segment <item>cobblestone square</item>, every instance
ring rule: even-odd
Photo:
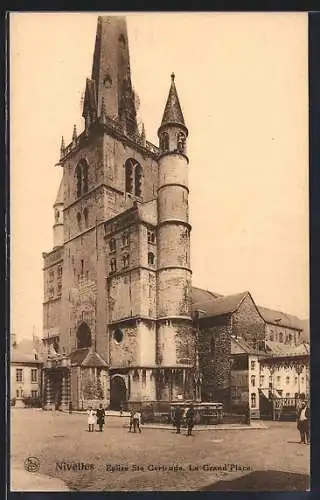
[[[128,433],[128,417],[107,416],[104,433],[89,433],[87,429],[87,415],[45,412],[39,410],[13,409],[11,419],[11,466],[16,471],[23,470],[26,457],[37,457],[40,462],[39,472],[29,472],[31,485],[34,477],[35,484],[38,473],[61,480],[72,490],[84,491],[191,490],[216,489],[215,484],[220,481],[227,481],[231,490],[233,482],[240,480],[242,488],[255,489],[254,484],[250,484],[250,477],[255,478],[264,474],[268,479],[268,490],[289,489],[308,489],[308,479],[310,446],[298,444],[299,436],[294,422],[267,422],[268,429],[195,431],[193,437],[186,437],[185,432],[177,436],[173,430],[143,428],[141,434]],[[281,481],[276,479],[282,472]],[[13,489],[21,489],[15,485]]]

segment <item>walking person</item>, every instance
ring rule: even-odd
[[[133,419],[135,412],[135,411],[133,408],[130,412],[130,418],[129,427],[129,431],[127,432],[131,432],[133,425],[134,421],[134,417]]]
[[[136,410],[133,416],[133,425],[134,433],[136,433],[136,429],[138,429],[140,434],[142,432],[141,429],[141,414],[140,410]]]
[[[298,410],[297,415],[297,427],[300,433],[300,443],[308,444],[310,442],[309,423],[309,409],[305,401],[302,401],[301,406]]]
[[[100,404],[98,409],[96,410],[97,424],[99,427],[99,431],[101,432],[103,431],[103,427],[105,423],[105,411],[102,404]]]
[[[173,420],[173,424],[175,428],[176,426],[176,433],[180,433],[181,428],[182,414],[182,410],[180,406],[177,406],[174,411]]]
[[[187,411],[186,415],[187,431],[187,436],[191,436],[192,434],[192,430],[194,426],[195,413],[194,408],[192,403],[191,403],[189,408]]]
[[[89,432],[94,432],[95,418],[95,413],[91,406],[90,408],[89,406],[87,413],[88,415],[88,424]]]
[[[69,414],[72,414],[72,402],[70,401],[68,406],[69,412]]]

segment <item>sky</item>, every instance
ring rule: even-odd
[[[249,290],[257,304],[305,318],[309,316],[308,209],[308,66],[307,13],[179,13],[127,13],[127,20],[133,85],[140,98],[139,115],[144,122],[148,141],[158,144],[157,134],[170,85],[170,74],[175,71],[175,81],[189,134],[188,140],[191,234],[191,262],[193,273],[193,285],[223,294],[230,294]],[[86,79],[91,73],[97,16],[105,13],[12,13],[10,17],[10,46],[11,260],[11,330],[20,338],[42,335],[42,303],[43,297],[42,252],[52,249],[53,205],[62,174],[61,168],[57,166],[62,135],[69,144],[75,123],[79,134],[83,129],[81,102]]]

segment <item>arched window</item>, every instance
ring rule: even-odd
[[[127,254],[125,254],[122,259],[122,262],[123,268],[127,268],[129,265],[129,255]]]
[[[82,177],[81,166],[82,165],[78,164],[75,171],[77,179],[77,197],[80,197],[82,194]]]
[[[87,162],[85,159],[81,159],[76,168],[75,172],[77,179],[77,197],[79,197],[88,192],[88,173],[89,167]]]
[[[82,323],[81,323],[77,331],[77,348],[82,348],[91,347],[92,343],[91,332],[89,326],[84,322]]]
[[[169,136],[167,132],[163,132],[160,137],[160,148],[162,152],[165,152],[169,150]]]
[[[151,252],[149,252],[148,255],[148,264],[153,265],[154,265],[155,257],[153,253]]]
[[[257,394],[253,393],[251,395],[251,408],[255,408],[256,406],[256,395]]]
[[[283,334],[281,331],[279,334],[279,342],[283,342]]]
[[[251,386],[254,387],[255,387],[255,377],[253,374],[251,377]]]
[[[125,164],[125,191],[132,194],[133,192],[133,167],[131,161],[132,160],[127,160]]]
[[[142,169],[140,165],[138,163],[135,168],[135,195],[139,197],[141,197],[142,193]]]
[[[148,243],[155,243],[155,232],[152,230],[148,230]]]
[[[177,150],[180,152],[184,153],[185,151],[185,145],[186,139],[185,134],[181,133],[183,132],[178,132],[177,137]]]
[[[83,212],[85,222],[85,226],[87,229],[88,225],[88,210],[86,207]]]
[[[116,251],[116,241],[113,237],[109,242],[109,246],[110,252],[112,252]]]
[[[142,185],[143,171],[141,166],[134,158],[130,158],[126,160],[124,167],[125,167],[125,192],[128,193],[133,194],[138,197],[142,196]]]
[[[84,159],[82,162],[83,186],[83,193],[87,193],[88,191],[88,165],[86,161]]]

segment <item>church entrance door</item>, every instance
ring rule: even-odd
[[[123,378],[119,376],[115,376],[111,378],[110,393],[110,408],[113,410],[119,410],[121,405],[124,409],[126,407],[127,399],[127,390],[125,382]]]

